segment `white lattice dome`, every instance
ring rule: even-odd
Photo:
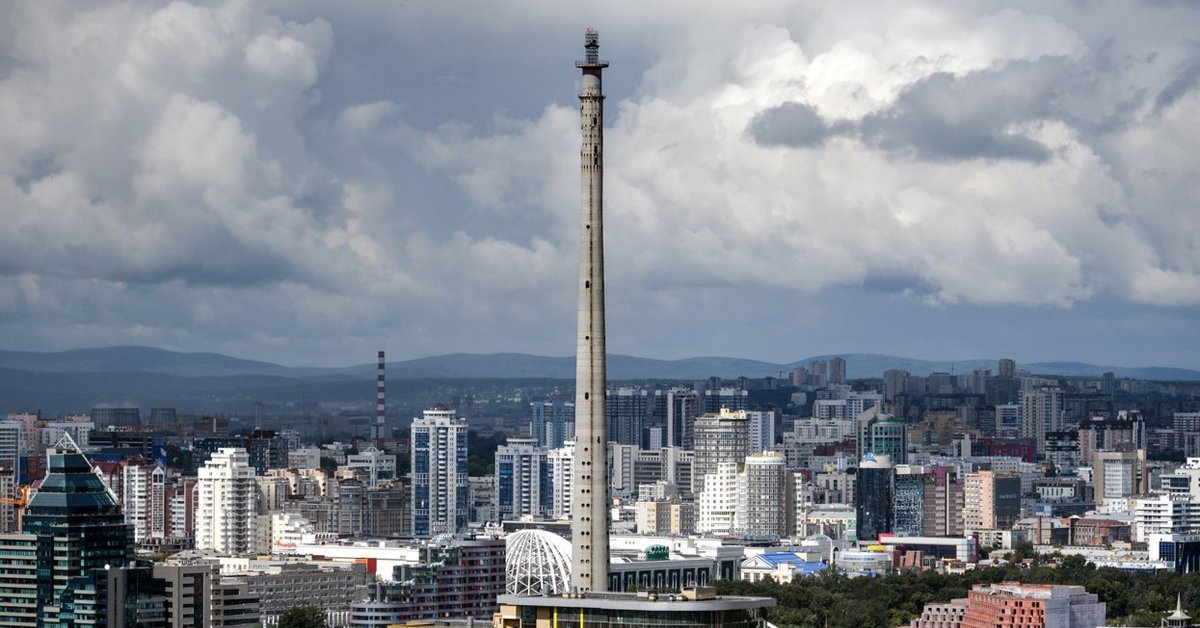
[[[506,537],[506,593],[511,595],[532,596],[561,594],[568,591],[570,580],[571,558],[571,545],[560,536],[543,530],[521,530]]]

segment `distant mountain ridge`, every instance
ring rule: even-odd
[[[207,378],[251,375],[281,378],[360,378],[372,375],[376,365],[365,364],[334,368],[316,367],[292,367],[212,353],[187,353],[142,346],[119,346],[54,352],[0,351],[0,369],[38,373],[79,373],[136,372],[192,378]],[[936,361],[878,354],[824,354],[785,364],[716,356],[668,360],[609,354],[608,375],[613,380],[648,379],[703,379],[714,375],[721,378],[778,376],[787,377],[792,368],[835,357],[846,359],[848,378],[880,377],[888,369],[903,369],[915,375],[943,372],[966,373],[978,368],[997,369],[997,359],[972,359],[952,361]],[[388,378],[541,378],[570,379],[574,377],[574,358],[541,356],[518,353],[475,354],[455,353],[405,360],[390,360],[387,366]],[[1110,370],[1120,377],[1154,380],[1200,380],[1200,370],[1169,367],[1134,367],[1104,366],[1065,361],[1018,364],[1018,368],[1043,375],[1098,376]]]
[[[194,377],[247,374],[297,376],[293,369],[272,363],[237,358],[215,353],[185,353],[144,346],[114,346],[99,348],[87,348],[56,352],[0,351],[0,367],[35,372],[64,372],[133,371]]]

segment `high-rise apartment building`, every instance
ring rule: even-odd
[[[245,447],[249,457],[250,464],[259,475],[265,474],[269,469],[282,469],[288,467],[289,459],[289,446],[286,437],[281,433],[271,430],[256,429],[246,440]]]
[[[16,504],[0,504],[0,534],[18,532],[18,514]],[[7,495],[17,495],[16,475],[12,466],[5,462],[0,464],[0,494]]]
[[[17,481],[21,464],[21,457],[25,452],[24,426],[22,422],[16,421],[0,421],[0,465],[3,469],[2,473],[7,476],[8,480],[15,485]],[[6,522],[12,514],[12,506],[0,505],[0,511],[4,513],[2,517]],[[10,491],[7,495],[13,495]]]
[[[847,418],[853,419],[869,409],[881,406],[883,401],[883,394],[873,391],[849,391],[845,396],[847,411]]]
[[[829,385],[829,373],[828,362],[821,360],[817,360],[809,364],[809,378],[812,385],[819,388],[824,387]]]
[[[254,469],[250,464],[249,454],[241,448],[224,448],[217,451],[198,471],[197,486],[196,490],[198,503],[195,518],[196,548],[231,555],[250,553],[254,549],[257,512],[258,487]]]
[[[776,415],[774,411],[762,411],[746,410],[745,414],[749,422],[748,451],[753,452],[769,451],[775,448],[776,442],[776,434],[775,425]]]
[[[969,377],[969,388],[972,393],[986,395],[987,386],[987,382],[991,377],[991,370],[987,368],[977,368],[972,371]]]
[[[1002,378],[1014,378],[1016,373],[1015,366],[1015,361],[1011,359],[1006,358],[998,360],[998,376]]]
[[[986,400],[989,405],[1016,404],[1021,401],[1021,381],[1016,377],[1015,362],[1010,359],[1000,359],[998,366],[998,373],[996,377],[989,377],[985,386]]]
[[[846,369],[846,360],[841,357],[834,357],[829,362],[829,384],[845,384],[847,380]]]
[[[700,414],[700,394],[689,388],[678,387],[663,391],[656,391],[656,396],[661,395],[665,397],[665,409],[666,441],[664,445],[668,447],[679,447],[689,451],[694,448],[694,432],[695,420]]]
[[[1013,404],[1020,403],[1021,382],[1018,378],[991,377],[986,384],[986,403],[990,405]]]
[[[69,434],[77,445],[85,449],[90,445],[90,433],[95,427],[93,423],[85,418],[71,417],[66,420],[41,422],[37,430],[32,433],[26,432],[26,440],[30,445],[26,452],[40,454],[45,448],[50,447],[59,440],[64,432]]]
[[[194,544],[195,522],[197,506],[196,478],[182,478],[174,485],[168,487],[165,495],[166,505],[166,512],[167,538],[172,539],[185,545]]]
[[[1023,391],[1021,395],[1020,411],[1021,423],[1021,436],[1034,439],[1036,452],[1039,456],[1045,453],[1046,441],[1046,433],[1050,431],[1060,431],[1064,429],[1064,394],[1061,388],[1054,387],[1044,387],[1033,390]]]
[[[616,390],[607,390],[606,403],[606,412],[609,441],[621,444],[641,445],[642,431],[650,412],[648,392],[644,389],[633,387],[623,387]]]
[[[291,484],[287,478],[279,475],[259,476],[255,478],[258,489],[257,515],[266,515],[283,510],[285,504],[291,493]]]
[[[704,489],[697,494],[697,512],[696,531],[701,534],[708,534],[718,536],[726,536],[734,534],[738,502],[738,464],[733,462],[720,462],[713,471],[704,475],[702,482]]]
[[[574,440],[575,424],[574,404],[570,402],[556,401],[531,402],[530,436],[536,440],[540,446],[551,448],[558,448],[563,446],[566,441]]]
[[[1010,528],[1020,516],[1021,480],[1017,475],[986,470],[968,474],[965,478],[964,485],[963,525],[965,531],[993,530]]]
[[[932,495],[926,490],[925,519],[925,536],[960,536],[963,532],[964,482],[953,467],[941,466],[925,467],[923,471],[933,477]]]
[[[39,427],[43,422],[39,413],[10,413],[0,425],[8,429],[13,429],[12,424],[19,424],[23,442],[19,448],[22,455],[27,455],[31,453],[39,453],[43,447]],[[47,447],[53,445],[57,439],[45,444]],[[77,445],[81,442],[75,439]]]
[[[738,467],[742,465],[746,456],[750,453],[749,432],[749,420],[745,413],[723,408],[719,413],[707,413],[696,419],[694,435],[695,454],[692,471],[693,475],[692,490],[695,494],[704,489],[703,484],[706,475],[715,472],[720,464],[731,463]]]
[[[569,441],[562,447],[550,450],[546,454],[547,465],[549,468],[551,493],[549,510],[546,514],[550,519],[563,520],[571,518],[572,476],[575,444],[573,441]]]
[[[786,467],[782,452],[764,452],[746,457],[744,467],[737,481],[737,506],[734,529],[737,534],[757,539],[777,539],[788,535],[793,526],[789,516],[794,510],[789,499],[794,493],[792,485],[792,475]]]
[[[545,449],[537,445],[537,440],[510,438],[505,445],[499,446],[494,454],[495,488],[498,516],[501,521],[516,519],[527,516],[542,517],[552,508],[553,494],[551,468],[548,463]]]
[[[336,491],[335,496],[336,502],[334,531],[341,537],[353,538],[362,536],[365,524],[366,506],[366,486],[356,478],[340,478],[335,481]]]
[[[744,410],[749,408],[748,398],[749,394],[745,389],[733,387],[720,387],[705,389],[703,399],[703,409],[705,414],[718,413],[723,409],[734,410]]]
[[[133,527],[135,542],[145,543],[166,538],[168,528],[166,500],[167,496],[166,473],[162,467],[151,463],[130,462],[122,465],[121,499],[126,521]]]
[[[884,391],[883,395],[886,402],[891,403],[895,401],[897,396],[902,395],[907,393],[907,385],[910,374],[906,371],[898,369],[890,369],[884,372]]]
[[[410,437],[412,468],[411,529],[414,536],[424,538],[440,534],[454,534],[466,527],[468,515],[467,421],[457,417],[456,412],[441,404],[423,412],[422,418],[413,418]]]

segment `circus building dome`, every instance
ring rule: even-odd
[[[553,595],[567,592],[570,584],[571,550],[570,543],[558,535],[542,530],[521,530],[506,537],[506,593],[510,595],[527,596]]]

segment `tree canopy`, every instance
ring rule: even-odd
[[[277,628],[325,628],[326,624],[325,620],[326,616],[325,612],[321,608],[314,606],[303,606],[289,609],[283,612],[279,617]]]
[[[1109,625],[1157,626],[1166,611],[1174,610],[1176,594],[1182,594],[1184,609],[1196,617],[1200,608],[1200,574],[1179,575],[1169,572],[1125,572],[1109,567],[1096,568],[1081,557],[1069,556],[1056,566],[1038,563],[1031,567],[1012,565],[976,569],[962,574],[914,573],[875,577],[850,578],[833,570],[824,571],[813,577],[799,579],[790,584],[779,584],[768,578],[762,582],[724,581],[716,583],[721,594],[775,597],[779,605],[769,613],[769,620],[782,628],[803,627],[856,628],[890,628],[906,624],[919,615],[925,604],[964,598],[974,584],[1013,581],[1029,583],[1082,585],[1106,604]]]

